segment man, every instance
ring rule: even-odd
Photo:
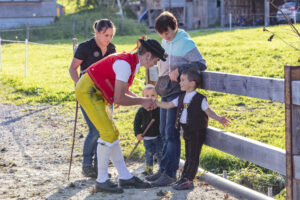
[[[135,75],[141,66],[149,68],[157,63],[159,59],[165,61],[165,57],[164,50],[156,40],[146,39],[148,40],[139,39],[140,45],[137,53],[125,53],[113,54],[101,60],[89,67],[86,74],[81,77],[76,86],[76,97],[92,122],[101,134],[98,140],[97,155],[101,155],[98,159],[98,177],[96,181],[96,191],[103,191],[115,193],[122,193],[123,189],[118,187],[115,183],[111,182],[108,176],[108,164],[110,159],[117,169],[119,176],[119,186],[124,187],[146,188],[151,187],[151,185],[130,174],[125,164],[118,137],[119,133],[112,121],[107,105],[115,104],[125,106],[138,105],[142,105],[145,109],[150,110],[157,107],[151,98],[138,97],[128,89],[133,82]]]

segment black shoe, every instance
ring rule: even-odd
[[[166,174],[167,173],[162,173],[162,175],[156,180],[152,182],[151,183],[152,187],[161,187],[168,186],[175,182],[176,182],[176,178],[171,177]]]
[[[83,166],[82,169],[82,174],[86,177],[97,178],[97,174],[92,166]]]
[[[96,192],[103,192],[118,193],[122,193],[125,191],[122,188],[118,187],[118,185],[110,181],[110,179],[108,179],[108,180],[102,183],[96,182]]]
[[[146,188],[150,188],[151,186],[151,184],[147,182],[142,181],[142,180],[135,176],[131,177],[133,178],[127,180],[119,179],[119,183],[120,187],[124,188],[128,188],[132,187],[141,189]]]
[[[148,181],[152,181],[151,182],[156,180],[161,176],[162,172],[160,170],[158,171],[154,174],[149,176],[147,176],[144,178]]]

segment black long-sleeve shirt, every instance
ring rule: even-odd
[[[158,108],[155,109],[150,111],[145,110],[143,107],[140,107],[137,112],[135,116],[134,123],[134,131],[135,135],[142,134],[152,119],[155,119],[155,121],[149,129],[145,135],[145,136],[150,137],[155,137],[160,135],[159,127],[160,121],[160,109]]]

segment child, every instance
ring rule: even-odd
[[[145,154],[146,158],[146,166],[145,170],[142,174],[146,175],[150,175],[153,174],[153,157],[156,153],[157,161],[160,162],[161,158],[163,142],[160,136],[159,128],[160,118],[160,109],[158,108],[155,109],[150,111],[145,110],[143,107],[140,107],[137,112],[135,117],[134,124],[134,131],[137,138],[137,140],[144,140],[144,145],[146,150]],[[149,84],[144,87],[143,92],[143,97],[149,98],[153,98],[155,101],[157,98],[157,94],[153,85]],[[142,134],[152,119],[155,119],[155,121],[152,125],[147,132],[143,138]]]
[[[208,125],[208,117],[209,117],[220,122],[222,125],[226,126],[231,122],[224,116],[219,116],[212,110],[209,107],[205,96],[195,91],[195,90],[200,84],[201,79],[200,76],[200,70],[189,68],[183,71],[180,77],[180,84],[181,90],[185,92],[180,94],[179,97],[169,102],[157,102],[157,106],[166,109],[177,107],[177,114],[175,126],[179,129],[179,124],[183,129],[183,137],[185,141],[185,151],[186,159],[181,177],[179,181],[172,185],[173,188],[177,190],[191,189],[194,187],[193,182],[198,169],[200,152],[205,139],[206,129]]]

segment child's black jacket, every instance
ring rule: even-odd
[[[153,109],[155,110],[149,111],[146,110],[142,107],[140,107],[137,112],[135,116],[134,125],[134,131],[135,135],[137,135],[143,133],[143,132],[152,119],[155,119],[155,121],[147,132],[145,136],[151,137],[155,137],[160,135],[159,129],[160,119],[160,110],[159,108]]]

